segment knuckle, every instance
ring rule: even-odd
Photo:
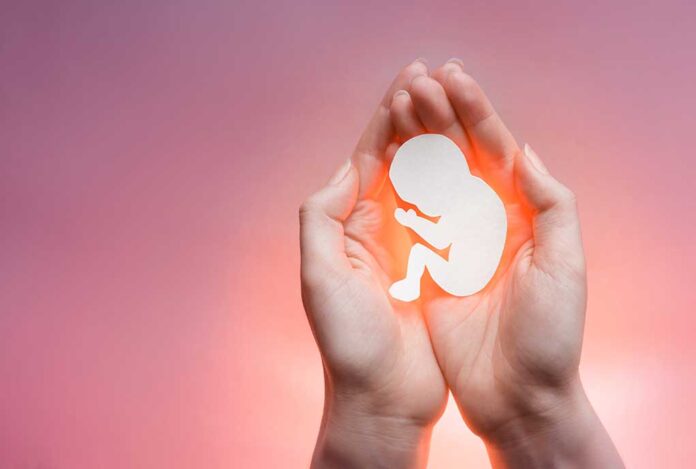
[[[559,199],[560,204],[562,204],[565,208],[575,210],[577,209],[577,197],[574,192],[565,186],[561,185],[561,191]]]
[[[302,202],[299,208],[299,215],[301,220],[304,219],[317,211],[319,206],[319,203],[316,195],[312,195],[306,199]]]
[[[299,218],[301,222],[306,216],[306,214],[308,210],[307,202],[305,199],[300,205],[298,211]]]

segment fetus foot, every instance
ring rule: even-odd
[[[415,300],[420,296],[420,279],[417,281],[413,281],[407,278],[393,283],[389,289],[389,294],[394,298],[401,301],[408,302]]]

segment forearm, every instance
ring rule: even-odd
[[[511,422],[496,430],[495,434],[485,441],[492,465],[495,469],[522,468],[545,468],[549,467],[602,469],[607,468],[624,468],[623,463],[610,438],[593,409],[579,381],[558,406],[541,416],[527,416]]]
[[[421,468],[426,466],[432,427],[404,418],[379,414],[372,404],[361,398],[349,398],[332,395],[327,397],[320,431],[314,453],[311,467],[315,469],[326,468]]]

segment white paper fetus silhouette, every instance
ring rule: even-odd
[[[421,217],[413,210],[396,209],[395,218],[402,225],[412,230],[435,249],[442,250],[450,247],[447,260],[427,246],[419,243],[412,246],[408,260],[406,278],[396,282],[389,289],[390,296],[402,301],[413,301],[419,297],[421,278],[426,268],[432,278],[445,292],[457,296],[471,295],[483,289],[493,276],[499,264],[506,238],[507,222],[504,205],[496,193],[481,179],[471,174],[464,155],[455,143],[445,136],[436,134],[424,134],[408,140],[397,151],[390,168],[389,175],[395,190],[401,199],[416,206],[420,212],[432,218],[439,217],[436,223]]]

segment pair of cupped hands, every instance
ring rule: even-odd
[[[468,427],[485,442],[493,467],[623,467],[622,462],[585,394],[578,373],[583,334],[586,300],[585,262],[574,193],[557,181],[527,144],[522,151],[475,80],[465,72],[464,63],[454,58],[432,72],[421,58],[400,71],[374,113],[352,156],[321,190],[310,196],[300,208],[302,296],[309,322],[321,353],[325,377],[324,413],[312,463],[314,467],[425,467],[433,425],[443,413],[450,390]],[[465,154],[473,174],[483,178],[503,199],[508,219],[507,241],[498,271],[489,285],[475,295],[457,298],[427,287],[417,302],[405,303],[390,298],[387,288],[404,273],[406,231],[394,218],[397,202],[386,177],[391,159],[401,143],[422,133],[441,133],[456,142]]]

